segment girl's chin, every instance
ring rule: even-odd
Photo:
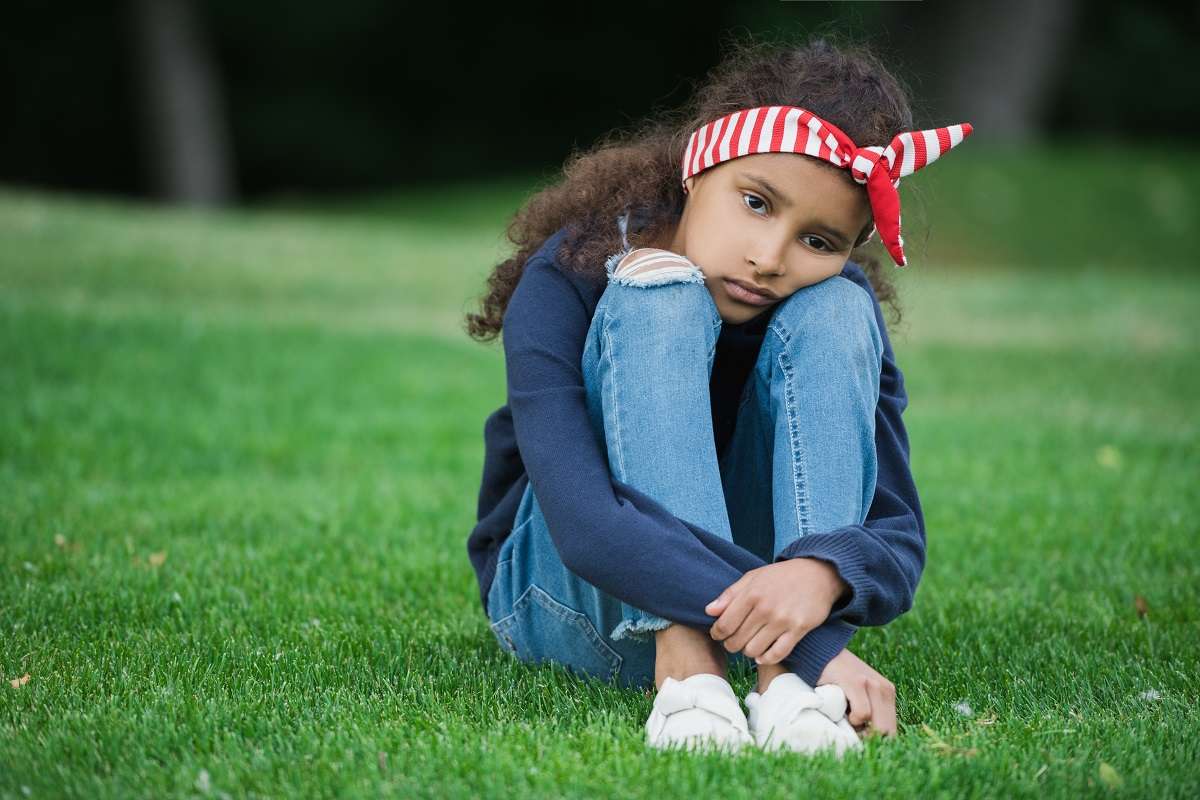
[[[740,306],[736,308],[727,307],[723,308],[718,305],[718,311],[723,322],[729,324],[743,324],[755,318],[764,313],[766,309],[756,309],[752,307],[744,307]]]

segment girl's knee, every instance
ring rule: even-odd
[[[873,317],[873,305],[870,297],[862,287],[841,275],[834,275],[819,282],[801,288],[784,300],[775,317],[832,318],[843,318],[848,314],[865,315],[869,312]]]
[[[657,248],[638,248],[613,256],[610,260],[607,269],[610,283],[638,287],[646,287],[678,283],[704,283],[703,275],[699,267],[682,255]]]
[[[881,356],[883,349],[873,302],[867,291],[853,281],[839,274],[817,283],[801,288],[784,300],[773,316],[771,328],[788,344],[812,343],[815,339],[825,345],[850,349],[874,349]]]
[[[639,269],[635,267],[614,271],[602,299],[606,330],[611,333],[619,328],[635,331],[640,335],[653,334],[656,339],[665,335],[678,336],[698,332],[702,337],[715,339],[721,328],[720,314],[698,267],[677,262],[653,269]]]

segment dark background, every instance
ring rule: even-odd
[[[977,141],[998,144],[1070,139],[1193,143],[1200,123],[1200,95],[1193,82],[1200,73],[1200,4],[1100,2],[804,2],[469,5],[348,0],[333,3],[296,0],[143,0],[119,3],[48,3],[8,2],[0,37],[5,114],[0,143],[0,183],[222,206],[286,193],[336,193],[552,172],[572,149],[586,147],[597,135],[681,100],[720,56],[723,39],[749,32],[763,39],[830,30],[871,43],[912,87],[920,128],[972,121]],[[186,100],[192,90],[162,77],[170,71],[148,54],[165,29],[187,37],[191,47],[167,46],[165,60],[200,65],[210,90],[199,114],[184,112],[173,129],[159,96]],[[172,21],[154,35],[152,17],[166,8]]]

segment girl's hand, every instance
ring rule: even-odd
[[[705,608],[706,613],[720,618],[709,628],[711,637],[722,642],[729,653],[741,651],[761,664],[775,664],[787,656],[804,635],[824,622],[840,596],[848,587],[831,564],[818,559],[793,558],[748,571]]]
[[[848,720],[863,738],[874,733],[889,736],[897,736],[895,688],[891,682],[848,650],[844,649],[827,664],[818,681],[818,685],[830,683],[838,685],[846,695],[849,705]]]

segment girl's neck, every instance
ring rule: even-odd
[[[664,228],[651,240],[649,240],[639,246],[654,248],[676,252],[675,245],[676,236],[679,228],[679,224],[678,221],[670,223]]]

